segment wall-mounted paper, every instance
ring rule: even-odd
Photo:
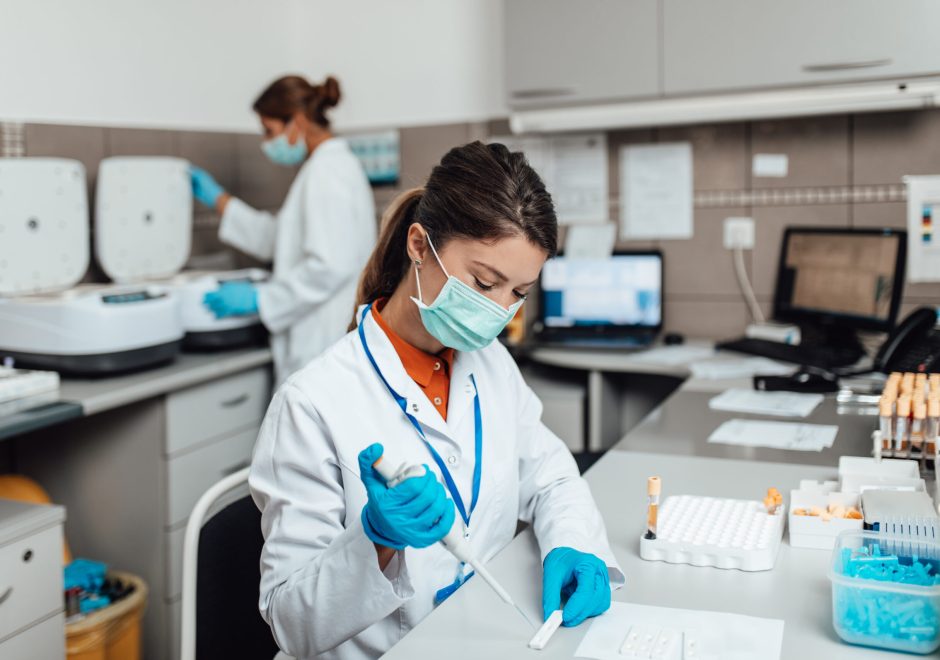
[[[753,155],[752,164],[752,172],[755,177],[761,177],[784,178],[788,175],[788,154],[779,154],[759,153]]]
[[[692,148],[690,143],[666,143],[661,144],[626,146],[620,150],[620,203],[621,239],[685,239],[693,237],[693,215]]]
[[[940,223],[940,176],[908,176],[904,178],[907,187],[907,222],[908,238],[907,261],[907,281],[912,282],[933,282],[940,281],[940,233],[937,228]]]
[[[609,221],[608,202],[609,198],[607,144],[606,133],[593,133],[546,137],[524,136],[495,136],[489,141],[505,144],[511,151],[522,151],[534,169],[539,173],[553,199],[559,222],[563,224],[598,223]]]
[[[611,256],[614,247],[616,235],[616,225],[612,223],[605,223],[601,224],[579,225],[570,226],[567,230],[564,245],[564,254],[565,258],[584,259],[603,259]]]

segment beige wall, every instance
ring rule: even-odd
[[[693,239],[622,243],[621,248],[658,246],[665,253],[666,277],[665,327],[691,336],[730,337],[741,333],[749,318],[732,271],[731,256],[722,246],[722,222],[727,216],[753,216],[756,223],[756,247],[745,259],[760,301],[769,310],[782,231],[787,225],[872,226],[905,227],[905,205],[895,192],[894,201],[865,201],[865,191],[890,186],[897,189],[904,174],[940,174],[940,110],[931,110],[610,132],[610,217],[618,218],[618,148],[625,144],[687,140],[693,143],[696,203]],[[248,134],[80,127],[30,124],[25,129],[25,152],[31,156],[51,155],[77,158],[85,163],[93,187],[98,160],[109,155],[178,155],[211,171],[227,189],[259,208],[277,209],[295,172],[269,164],[258,148],[259,137]],[[377,209],[381,210],[399,190],[421,184],[442,154],[452,146],[508,131],[505,121],[401,128],[402,176],[397,188],[376,188]],[[195,218],[194,255],[225,254],[236,263],[248,263],[226,251],[216,238],[218,220],[213,213],[200,209]],[[789,176],[779,179],[753,177],[750,165],[754,153],[786,153],[789,157]],[[922,304],[940,304],[940,285],[906,285],[902,313]],[[808,203],[791,199],[800,190],[810,199],[826,199],[821,193],[834,191],[833,201]]]

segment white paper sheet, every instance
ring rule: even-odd
[[[752,389],[732,388],[713,398],[709,402],[709,409],[764,415],[772,415],[790,417],[807,417],[823,400],[823,395],[816,393],[803,393],[779,391],[757,391]]]
[[[909,176],[904,179],[907,186],[907,226],[908,230],[907,263],[907,281],[912,282],[933,282],[940,281],[940,176]]]
[[[522,136],[495,136],[489,141],[505,144],[511,151],[522,151],[534,169],[539,173],[553,199],[559,222],[563,224],[594,223],[606,222],[610,219],[609,204],[607,142],[606,134],[600,133],[565,135],[550,137]]]
[[[599,660],[626,660],[619,651],[628,633],[634,626],[663,631],[678,631],[682,636],[683,645],[694,642],[696,660],[779,660],[781,655],[784,624],[782,620],[760,618],[719,612],[678,609],[614,602],[606,613],[592,620],[590,627],[576,650],[575,657]],[[681,651],[672,657],[677,660],[683,656]]]
[[[710,380],[744,378],[752,377],[757,374],[766,375],[789,375],[796,370],[797,366],[784,364],[762,357],[738,357],[720,356],[713,359],[699,361],[691,364],[690,368],[693,378]]]
[[[821,425],[800,423],[737,419],[731,419],[722,424],[708,437],[708,442],[741,446],[760,447],[801,451],[820,451],[825,448],[831,448],[838,432],[838,427],[833,425]]]
[[[693,205],[692,150],[690,142],[627,146],[620,149],[620,201],[621,239],[685,239],[693,237]]]
[[[569,259],[606,259],[612,255],[616,237],[616,225],[611,223],[596,224],[574,225],[567,228],[564,245],[564,256]]]
[[[714,355],[714,350],[708,347],[683,345],[673,345],[653,348],[636,353],[629,357],[630,362],[649,364],[674,366],[691,363]]]

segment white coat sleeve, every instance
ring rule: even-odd
[[[415,594],[404,559],[399,552],[383,573],[379,567],[376,550],[361,527],[360,511],[346,511],[342,473],[328,432],[310,401],[299,389],[289,383],[278,391],[264,420],[252,460],[249,484],[254,501],[261,510],[264,541],[261,559],[260,612],[270,626],[279,648],[294,657],[313,657],[339,645],[394,612]]]
[[[516,382],[519,395],[519,423],[520,519],[533,525],[533,530],[539,543],[542,561],[553,548],[565,546],[597,555],[607,564],[612,588],[618,588],[624,584],[624,576],[610,548],[604,523],[586,481],[580,476],[577,465],[564,442],[548,429],[541,420],[542,403],[524,381],[515,364],[511,363],[509,377]]]
[[[320,172],[304,181],[303,200],[303,218],[296,221],[304,223],[303,256],[294,266],[259,287],[259,312],[264,325],[273,333],[283,332],[330,298],[351,280],[358,277],[362,264],[357,257],[361,250],[357,236],[350,232],[351,218],[354,208],[349,187],[339,177]]]
[[[221,222],[219,232],[219,239],[223,242],[263,261],[269,262],[273,259],[276,233],[276,221],[273,215],[265,211],[260,211],[253,208],[239,199],[232,197],[226,206]]]

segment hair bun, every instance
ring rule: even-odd
[[[334,107],[339,103],[341,96],[339,81],[334,76],[328,76],[320,86],[319,84],[318,95],[322,98],[323,107]]]

